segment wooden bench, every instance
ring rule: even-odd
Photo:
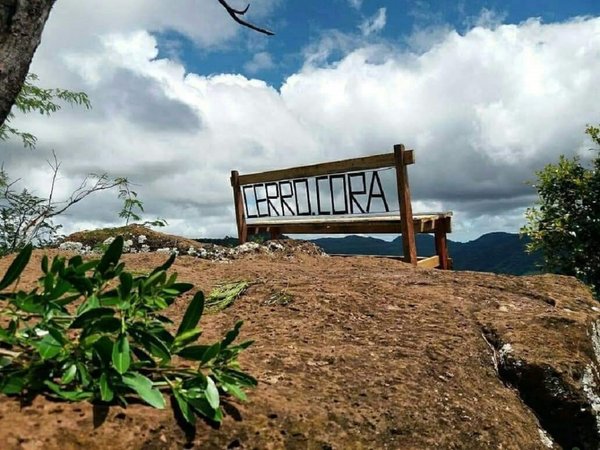
[[[413,214],[408,179],[407,166],[415,163],[414,150],[406,150],[402,144],[394,146],[394,152],[390,153],[312,165],[243,175],[234,170],[231,174],[231,183],[233,190],[238,236],[241,243],[246,242],[252,234],[269,233],[273,240],[284,234],[322,234],[389,233],[402,235],[404,261],[413,265],[432,268],[450,269],[451,261],[448,255],[446,234],[451,232],[451,212]],[[399,213],[370,214],[371,197],[381,200],[389,210],[377,170],[390,167],[395,169],[399,208]],[[435,237],[436,255],[428,257],[417,257],[415,233],[432,233]],[[343,183],[344,207],[336,210],[333,185],[336,180]],[[319,187],[329,182],[331,202],[327,211],[322,210]],[[362,207],[356,197],[367,195],[367,183],[364,171],[373,171],[368,196],[368,207]],[[247,195],[248,190],[255,198],[256,214],[250,213]],[[299,204],[298,186],[305,187],[303,201],[307,207],[302,211]],[[313,207],[309,178],[314,179],[313,185],[316,190],[316,212]],[[361,189],[356,189],[352,180],[357,178],[362,182]],[[262,189],[263,195],[260,199],[256,189]]]

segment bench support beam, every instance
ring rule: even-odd
[[[406,151],[403,144],[394,145],[394,151],[396,175],[401,222],[404,261],[415,266],[417,265],[417,257],[411,200],[408,179],[407,167],[404,162],[404,156]]]

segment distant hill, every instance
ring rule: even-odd
[[[517,234],[498,232],[483,235],[475,240],[464,243],[448,240],[449,253],[453,260],[454,270],[468,270],[519,275],[537,273],[539,272],[540,256],[527,254],[524,248],[528,241]],[[341,238],[320,238],[312,241],[331,254],[384,255],[402,255],[402,250],[401,236],[390,242],[375,238],[358,236],[348,236]],[[419,234],[415,237],[419,256],[435,255],[433,235]]]
[[[517,234],[501,232],[493,232],[481,236],[475,240],[464,243],[449,240],[448,244],[450,256],[453,260],[453,269],[458,270],[467,270],[518,275],[539,273],[540,256],[527,254],[524,247],[529,242],[527,238],[522,238]],[[397,256],[402,255],[402,242],[399,236],[391,242],[376,238],[353,235],[339,238],[322,238],[311,240],[330,254],[382,255]],[[435,254],[435,246],[433,236],[428,234],[416,234],[416,243],[419,256],[427,256]],[[238,239],[228,236],[222,239],[196,239],[200,242],[228,246],[238,245]],[[261,239],[269,239],[268,234]]]

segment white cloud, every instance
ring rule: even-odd
[[[386,24],[386,8],[379,8],[377,12],[372,16],[366,19],[359,25],[362,35],[366,37],[374,33],[376,33],[384,29]]]
[[[251,74],[255,74],[261,71],[270,70],[274,68],[275,64],[271,55],[267,52],[259,52],[254,54],[252,59],[245,64],[244,63],[244,68],[247,72]]]
[[[50,149],[54,148],[63,162],[62,193],[74,188],[86,172],[106,171],[116,176],[126,176],[140,184],[138,191],[150,218],[161,216],[171,223],[167,231],[192,236],[220,236],[235,233],[229,173],[234,168],[243,173],[391,151],[393,143],[403,143],[416,150],[417,163],[410,168],[411,187],[416,206],[456,210],[454,238],[473,238],[482,233],[499,229],[516,231],[521,221],[519,212],[532,202],[531,191],[523,182],[559,154],[578,151],[586,145],[582,130],[600,116],[600,103],[594,75],[600,72],[600,18],[581,18],[558,24],[542,24],[534,19],[519,25],[476,27],[463,35],[450,31],[440,35],[434,45],[419,52],[385,46],[352,46],[344,57],[326,65],[309,50],[305,67],[287,79],[279,92],[261,81],[230,74],[208,76],[190,73],[177,61],[157,58],[156,39],[141,28],[161,20],[147,19],[138,27],[121,17],[122,31],[115,25],[95,25],[97,36],[91,37],[82,29],[79,34],[51,24],[33,67],[46,85],[72,87],[65,80],[89,92],[95,108],[89,113],[66,108],[51,119],[31,115],[15,124],[34,132],[41,139],[37,152],[26,152],[16,143],[2,146],[6,168],[15,176],[22,176],[41,192],[46,184],[42,176]],[[119,202],[108,193],[82,203],[64,220],[67,228],[118,223]],[[83,21],[86,16],[76,2],[65,1],[57,5],[57,12]],[[323,51],[327,46],[314,45],[313,51]],[[65,33],[75,40],[61,41]]]
[[[359,10],[362,6],[363,0],[348,0],[349,5],[355,9]]]

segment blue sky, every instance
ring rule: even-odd
[[[63,165],[55,195],[65,197],[91,172],[131,178],[144,205],[147,219],[164,218],[170,223],[167,232],[192,237],[219,237],[236,233],[229,174],[232,169],[247,173],[388,152],[399,142],[415,150],[417,163],[409,169],[414,212],[454,211],[452,239],[465,241],[492,231],[517,232],[524,222],[524,211],[536,200],[535,192],[527,183],[537,171],[563,154],[589,159],[591,142],[584,134],[586,124],[600,124],[600,92],[597,81],[600,70],[600,2],[591,0],[486,2],[341,0],[322,1],[252,0],[247,19],[276,32],[270,38],[236,25],[216,0],[107,0],[91,14],[88,1],[59,0],[54,7],[32,66],[42,85],[87,91],[93,105],[91,112],[67,107],[50,118],[35,115],[19,116],[13,124],[39,137],[37,150],[25,152],[17,140],[2,144],[3,162],[10,175],[28,180],[28,187],[42,196],[49,184],[47,161],[55,150]],[[80,203],[61,219],[65,232],[120,224],[120,204],[114,193],[106,192]],[[230,0],[234,7],[245,6],[244,1]]]
[[[544,23],[559,22],[577,16],[600,15],[600,2],[593,0],[504,0],[500,1],[400,0],[395,1],[377,0],[332,0],[328,1],[308,0],[288,0],[277,4],[272,15],[266,19],[255,19],[256,23],[272,30],[277,34],[273,37],[265,37],[250,30],[242,30],[236,40],[210,48],[200,48],[191,40],[173,30],[157,33],[160,55],[169,56],[174,48],[190,72],[209,74],[214,73],[239,73],[264,80],[278,89],[286,77],[297,71],[304,64],[303,50],[326,34],[336,31],[350,35],[361,33],[359,26],[365,21],[377,15],[381,8],[385,8],[386,23],[384,28],[369,37],[372,42],[388,42],[400,48],[410,45],[410,37],[417,30],[438,29],[445,26],[463,34],[483,19],[494,22],[517,24],[532,18],[540,18]],[[246,68],[250,55],[258,51],[269,53],[274,66],[253,71]],[[332,53],[330,61],[334,61],[341,53]],[[231,5],[241,5],[245,2],[231,1]],[[252,18],[252,1],[248,16]]]

